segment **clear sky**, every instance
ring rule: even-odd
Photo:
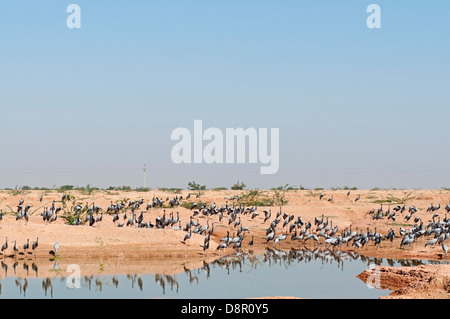
[[[127,185],[138,187],[143,185],[143,165],[148,164],[147,187],[184,187],[193,180],[208,187],[229,187],[237,181],[244,181],[250,188],[264,188],[285,185],[312,187],[355,186],[359,188],[385,187],[412,188],[431,188],[450,187],[450,2],[446,0],[423,1],[301,0],[169,0],[165,1],[113,0],[106,1],[78,0],[0,0],[0,188],[20,186],[91,185],[102,187]],[[260,164],[174,164],[169,155],[175,142],[169,138],[176,127],[192,128],[195,119],[202,119],[204,128],[280,128],[280,169],[276,175],[259,175]],[[81,29],[68,29],[66,7],[72,2],[81,6]],[[368,29],[366,7],[373,2],[381,7],[381,29]]]

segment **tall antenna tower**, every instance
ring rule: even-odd
[[[143,179],[143,188],[146,188],[146,171],[147,169],[145,164],[144,163],[143,174],[144,174]]]

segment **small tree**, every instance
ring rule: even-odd
[[[63,192],[66,191],[73,190],[74,188],[74,186],[72,185],[63,185],[59,187],[59,190]]]
[[[246,186],[243,182],[239,182],[238,180],[238,182],[234,184],[231,188],[233,190],[243,190]]]
[[[194,181],[191,182],[188,182],[188,189],[191,190],[205,190],[207,186],[198,184]]]

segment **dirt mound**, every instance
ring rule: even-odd
[[[382,298],[391,299],[450,299],[450,265],[421,265],[412,267],[395,267],[381,266],[366,270],[356,277],[369,284],[379,285],[379,288],[385,289],[394,290],[390,295]]]

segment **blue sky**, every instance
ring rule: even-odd
[[[60,185],[64,184],[101,186],[120,185],[142,186],[142,165],[148,164],[147,187],[186,187],[188,181],[194,180],[209,187],[231,186],[236,181],[243,181],[250,187],[266,188],[289,184],[310,187],[355,186],[361,188],[381,187],[432,188],[449,187],[450,173],[449,165],[450,57],[450,3],[446,1],[363,1],[359,0],[315,1],[288,0],[282,1],[200,1],[73,1],[49,0],[44,1],[0,0],[0,142],[0,187]],[[178,127],[193,128],[194,119],[202,119],[204,127],[232,128],[241,127],[280,127],[280,169],[276,175],[259,175],[259,165],[241,164],[173,164],[169,155],[174,142],[170,140],[171,131]],[[66,27],[67,5],[75,3],[81,7],[81,29],[70,29]],[[370,29],[366,27],[367,5],[377,3],[381,9],[381,29]]]

